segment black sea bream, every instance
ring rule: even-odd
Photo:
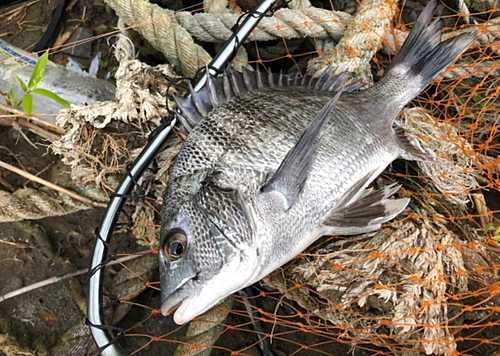
[[[166,316],[176,310],[174,319],[177,324],[185,323],[207,310],[223,298],[259,280],[290,260],[323,235],[354,235],[375,230],[404,210],[410,199],[390,199],[398,189],[398,185],[390,185],[378,191],[372,191],[366,188],[391,162],[400,157],[407,159],[425,159],[422,153],[408,142],[403,132],[395,131],[392,126],[401,109],[474,42],[476,35],[469,32],[441,42],[440,20],[431,20],[436,1],[431,1],[424,10],[384,77],[369,89],[358,92],[358,84],[345,85],[348,75],[292,78],[285,75],[229,72],[217,78],[211,78],[202,90],[187,99],[177,98],[180,110],[178,117],[189,132],[172,168],[164,196],[159,258],[162,295],[161,312]]]

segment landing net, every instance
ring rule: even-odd
[[[121,226],[116,228],[111,245],[119,256],[140,252],[145,256],[124,264],[113,273],[106,272],[104,301],[106,324],[114,326],[118,342],[132,355],[342,355],[500,355],[500,202],[498,168],[500,152],[498,97],[500,93],[499,67],[500,63],[500,26],[496,1],[472,1],[441,5],[444,37],[474,30],[482,35],[468,51],[402,112],[397,124],[409,132],[414,142],[430,155],[444,162],[438,165],[397,160],[373,184],[379,188],[396,181],[403,186],[397,196],[410,198],[411,202],[406,211],[376,232],[355,237],[325,236],[293,260],[258,283],[228,298],[187,325],[179,327],[158,312],[161,303],[157,256],[162,197],[170,168],[184,138],[178,126],[168,141],[166,149],[156,158],[154,167],[142,176],[120,216]],[[335,73],[350,71],[368,87],[382,76],[424,6],[416,2],[378,1],[293,1],[278,3],[279,8],[267,17],[237,53],[233,66],[302,74],[329,70]],[[166,94],[167,80],[159,79],[156,87],[145,87],[149,94],[139,98],[137,117],[108,114],[105,121],[80,123],[73,133],[73,152],[61,150],[75,166],[73,178],[83,184],[92,180],[103,192],[112,193],[118,178],[146,142],[146,136],[161,123],[151,112],[164,116],[168,113],[158,98]],[[212,56],[227,36],[220,25],[237,19],[244,3],[207,3],[157,19],[152,23],[137,23],[137,31],[151,32],[165,19],[185,28],[193,42]],[[137,239],[136,252],[120,245],[120,235],[132,233]],[[187,77],[194,74],[178,55],[171,63],[180,66]],[[181,94],[187,89],[184,83],[169,88]],[[177,75],[162,68],[170,80]]]

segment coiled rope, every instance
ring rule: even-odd
[[[157,50],[163,53],[168,59],[170,63],[180,67],[184,75],[191,76],[201,67],[208,63],[211,57],[203,48],[195,43],[193,39],[204,42],[224,42],[233,34],[232,29],[241,15],[229,13],[229,10],[213,12],[209,10],[203,13],[177,12],[162,8],[145,0],[104,0],[108,5],[112,7],[120,18],[139,33]],[[343,36],[347,24],[352,22],[352,16],[346,13],[321,9],[310,6],[309,2],[304,1],[300,4],[296,1],[295,8],[284,8],[276,11],[273,17],[265,17],[249,37],[248,41],[267,41],[281,39],[307,38],[340,40]],[[219,9],[227,4],[216,0],[207,3],[208,7]]]

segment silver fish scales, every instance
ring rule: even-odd
[[[218,78],[211,78],[202,90],[185,99],[177,98],[180,110],[178,116],[189,134],[173,166],[164,195],[160,249],[160,275],[162,290],[162,314],[167,315],[175,310],[174,321],[179,324],[187,322],[211,307],[224,297],[257,281],[290,260],[323,235],[354,235],[375,230],[405,209],[409,199],[390,199],[399,187],[393,184],[375,192],[365,188],[396,158],[426,160],[422,153],[408,142],[403,132],[391,128],[401,109],[416,96],[440,73],[471,45],[477,36],[469,32],[441,42],[440,19],[431,20],[436,1],[431,1],[424,10],[384,77],[370,89],[357,91],[359,84],[345,85],[348,75],[293,78],[282,75],[231,71]]]

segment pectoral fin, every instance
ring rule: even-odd
[[[273,175],[262,188],[262,192],[277,191],[281,193],[286,199],[288,209],[294,204],[303,188],[307,179],[319,147],[320,147],[323,128],[343,91],[341,87],[347,78],[347,74],[342,74],[336,77],[337,92],[334,98],[329,101],[318,114],[309,126],[302,134],[295,146],[289,152],[279,167]]]
[[[407,198],[392,200],[394,199],[387,199],[401,187],[396,184],[392,184],[380,190],[361,195],[358,199],[345,206],[335,206],[325,217],[322,224],[330,234],[349,235],[363,233],[376,230],[384,223],[392,219],[404,210],[408,204],[410,200]]]

